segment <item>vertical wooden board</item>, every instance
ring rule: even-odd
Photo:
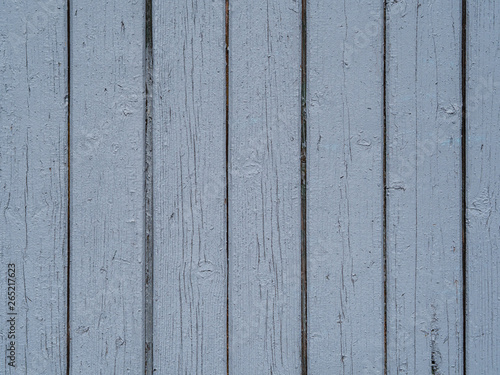
[[[71,330],[70,369],[73,374],[87,373],[100,374],[139,374],[144,372],[144,324],[143,277],[145,240],[144,235],[144,119],[145,115],[143,94],[144,84],[144,3],[139,1],[87,1],[72,1],[70,10],[71,40],[71,58],[70,199],[70,326]]]
[[[500,82],[499,64],[500,6],[497,1],[467,1],[467,28],[466,95],[466,158],[467,246],[467,303],[466,362],[468,374],[500,374],[500,248],[500,215],[498,208],[500,197],[500,129],[499,125],[500,107],[500,98],[499,94]]]
[[[272,2],[258,0],[230,2],[229,21],[229,214],[229,374],[299,374],[301,365],[301,285],[300,154],[301,26],[301,5],[299,1],[281,0]]]
[[[153,155],[154,253],[154,370],[163,374],[226,374],[226,317],[227,303],[226,210],[225,199],[226,195],[225,56],[225,2],[202,0],[191,2],[176,0],[167,2],[156,0],[153,4],[153,64]]]
[[[0,273],[1,290],[0,327],[2,355],[1,374],[66,374],[66,280],[67,238],[67,78],[66,19],[65,2],[58,0],[39,2],[16,2],[0,0],[0,78],[2,85],[0,91]],[[9,275],[9,268],[16,273]]]
[[[383,270],[383,52],[384,3],[379,0],[368,1],[361,7],[356,3],[338,2],[332,3],[308,0],[307,5],[307,277],[308,366],[309,374],[384,374],[384,293]]]
[[[387,233],[387,336],[388,374],[463,374],[463,345],[462,266],[461,117],[461,3],[453,0],[444,1],[404,2],[388,1],[387,6],[386,88],[387,122]]]

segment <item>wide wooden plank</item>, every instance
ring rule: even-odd
[[[71,330],[70,369],[72,374],[139,374],[144,372],[144,221],[144,116],[144,3],[131,0],[119,0],[107,1],[87,0],[78,2],[72,1],[70,10],[71,42],[70,164],[70,326]]]
[[[0,1],[0,135],[0,255],[2,302],[0,310],[0,330],[2,354],[1,374],[66,374],[66,294],[67,234],[67,77],[66,20],[65,1],[52,0],[45,2],[26,2]]]
[[[300,374],[301,332],[301,252],[300,187],[301,37],[301,4],[297,1],[279,0],[271,2],[257,0],[230,2],[229,23],[229,283],[229,372],[233,374]]]
[[[382,1],[370,0],[361,7],[356,3],[307,1],[307,260],[308,374],[384,374],[384,293],[383,270],[383,41],[384,6]]]
[[[500,374],[500,214],[498,207],[500,196],[500,128],[499,124],[500,108],[500,73],[498,69],[500,62],[499,50],[500,20],[500,4],[493,0],[487,1],[467,1],[466,86],[466,161],[467,248],[467,276],[466,369],[468,374]]]
[[[153,159],[154,305],[154,325],[153,352],[154,370],[162,374],[226,374],[227,251],[226,246],[226,165],[225,20],[225,1],[200,0],[189,2],[179,0],[165,1],[155,0],[153,4]]]
[[[463,374],[462,241],[461,118],[462,114],[461,83],[461,3],[454,0],[445,0],[437,2],[387,2],[387,82],[387,187],[387,336],[388,374]]]

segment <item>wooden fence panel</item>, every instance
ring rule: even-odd
[[[500,109],[500,74],[498,70],[499,64],[500,7],[497,1],[467,1],[467,20],[466,103],[466,147],[467,235],[467,280],[466,365],[468,374],[500,374],[500,214],[499,210],[500,188],[500,127],[499,123]]]
[[[387,2],[387,44],[386,48],[387,88],[387,187],[387,336],[388,374],[463,374],[462,233],[461,124],[462,113],[461,76],[461,3],[453,0],[435,2]]]
[[[66,374],[66,283],[67,225],[67,81],[66,17],[65,1],[53,0],[46,2],[19,3],[7,1],[0,2],[0,80],[1,84],[0,101],[0,249],[2,304],[0,311],[0,328],[2,359],[0,374]]]
[[[256,0],[230,2],[229,17],[229,197],[229,288],[229,374],[299,374],[301,365],[301,214],[300,209],[301,73],[301,2],[280,0],[270,2]]]
[[[70,18],[71,33],[70,132],[70,324],[71,331],[70,356],[71,374],[139,374],[144,372],[144,250],[145,246],[144,227],[144,129],[145,115],[144,98],[144,6],[142,1],[125,0],[101,1],[71,1]]]
[[[153,352],[154,370],[162,374],[226,374],[227,257],[226,238],[226,111],[225,68],[226,63],[225,32],[225,4],[224,0],[188,2],[182,0],[166,1],[153,2],[153,204],[154,289]]]
[[[309,374],[384,374],[383,209],[383,51],[384,9],[382,0],[367,1],[362,7],[355,3],[308,1],[307,16],[307,230],[308,364]]]
[[[206,0],[14,1],[0,0],[0,281],[5,298],[0,313],[0,337],[5,353],[1,374],[258,374],[496,374],[500,372],[500,216],[496,205],[500,191],[500,105],[498,87],[500,8],[495,1],[402,1],[368,0],[363,3],[298,0]]]

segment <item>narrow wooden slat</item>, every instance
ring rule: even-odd
[[[461,3],[453,0],[435,2],[387,2],[387,146],[387,312],[388,374],[463,374],[462,238],[461,145]]]
[[[384,374],[384,299],[383,266],[383,31],[384,16],[382,0],[364,2],[362,7],[355,3],[307,1],[307,207],[308,363],[309,374]]]
[[[45,2],[24,2],[0,1],[0,155],[0,279],[2,294],[2,306],[0,310],[0,331],[2,355],[1,374],[66,374],[66,285],[67,225],[67,84],[66,13],[64,1],[53,0]],[[15,275],[9,275],[9,269],[15,270]]]
[[[225,53],[225,4],[223,0],[186,2],[180,0],[166,1],[154,0],[153,5],[154,80],[153,101],[153,180],[154,232],[154,370],[162,374],[224,374],[226,370],[226,264],[226,198]]]
[[[300,374],[301,330],[300,158],[301,22],[301,2],[280,0],[272,1],[230,1],[229,22],[229,274],[229,374]]]
[[[145,238],[144,233],[144,69],[143,65],[144,47],[144,4],[140,1],[105,1],[72,1],[70,10],[71,40],[71,96],[70,161],[71,165],[70,254],[70,368],[72,374],[140,374],[144,372],[144,322],[143,279]]]
[[[466,354],[467,374],[500,374],[500,228],[500,214],[499,210],[500,190],[500,128],[499,124],[500,108],[500,73],[498,69],[500,62],[499,50],[500,20],[500,4],[492,0],[487,1],[467,1],[467,13],[466,110],[466,156],[467,248],[467,311]]]

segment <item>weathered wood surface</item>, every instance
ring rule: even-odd
[[[310,374],[384,374],[383,228],[383,24],[384,20],[383,3],[379,0],[366,2],[361,8],[357,3],[307,1],[307,226],[308,368]]]
[[[467,280],[466,365],[468,374],[496,374],[500,373],[500,224],[499,200],[500,196],[500,128],[499,124],[500,108],[500,75],[498,68],[500,61],[499,51],[500,19],[500,7],[497,1],[468,1],[467,15],[466,108],[466,146],[467,236]]]
[[[387,123],[387,332],[388,374],[463,374],[462,238],[461,143],[461,3],[453,0],[437,2],[388,2],[387,7],[386,87]]]
[[[496,207],[500,189],[499,100],[497,72],[500,7],[493,0],[421,2],[370,0],[363,3],[284,0],[229,1],[219,0],[179,1],[0,1],[0,242],[0,281],[4,295],[0,318],[0,338],[5,351],[9,343],[8,264],[16,264],[16,369],[8,365],[8,356],[0,367],[1,374],[141,374],[300,374],[306,369],[311,374],[499,374],[500,370],[499,266],[500,216]],[[307,321],[301,310],[302,264],[307,266]],[[305,88],[306,126],[301,129],[301,91]],[[307,65],[302,66],[302,36],[306,40]],[[466,36],[466,66],[462,66],[462,37]],[[306,145],[306,175],[300,174]],[[307,7],[306,24],[302,25],[302,3]],[[467,10],[467,28],[463,28],[463,9]],[[304,341],[307,345],[307,358],[301,358]],[[149,25],[145,16],[150,5],[152,11]]]
[[[301,26],[301,2],[280,0],[271,2],[257,0],[230,2],[229,15],[229,206],[229,317],[229,374],[299,374],[301,363],[301,287],[300,154]]]
[[[225,4],[224,0],[188,2],[180,1],[157,1],[153,2],[153,65],[153,179],[154,315],[153,361],[156,374],[226,374],[227,257],[226,242],[226,132],[225,66],[226,62],[225,33]]]
[[[144,234],[144,124],[145,120],[144,95],[144,2],[118,0],[105,2],[88,0],[80,2],[72,1],[70,10],[71,42],[70,165],[70,317],[70,374],[141,374],[144,370]]]
[[[0,374],[66,374],[66,302],[67,200],[67,65],[65,1],[54,0],[47,2],[22,3],[7,1],[0,2],[0,152],[0,276],[1,289],[0,328],[2,359]],[[8,268],[15,268],[15,301],[9,300],[8,282],[13,287],[13,277],[8,276]],[[15,368],[10,365],[10,341],[15,341]],[[9,319],[15,319],[15,332],[10,331]]]

